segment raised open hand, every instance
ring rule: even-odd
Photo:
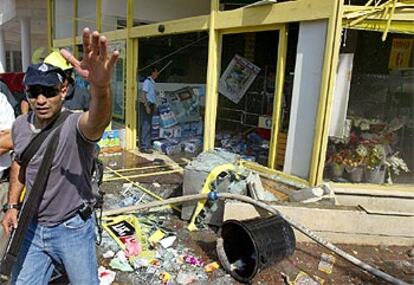
[[[112,73],[112,69],[119,56],[119,51],[114,51],[109,58],[108,56],[107,49],[107,41],[105,36],[100,36],[99,32],[95,31],[92,34],[88,27],[83,30],[83,48],[84,54],[81,61],[77,60],[70,52],[64,49],[60,51],[63,57],[65,57],[74,67],[75,71],[91,84],[93,87],[100,88],[104,88],[108,87],[111,80]]]

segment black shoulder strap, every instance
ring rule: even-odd
[[[12,233],[10,237],[4,254],[0,263],[0,274],[3,276],[10,276],[13,266],[16,262],[21,246],[30,223],[37,213],[39,205],[44,193],[48,178],[49,178],[50,170],[52,163],[58,144],[61,127],[60,126],[52,136],[46,148],[46,152],[39,168],[31,190],[28,193],[19,215],[19,220],[17,228]]]
[[[66,119],[72,112],[66,110],[62,112],[61,112],[58,117],[33,138],[23,152],[20,158],[20,163],[22,167],[26,167],[31,159],[38,150],[49,134],[63,123]]]

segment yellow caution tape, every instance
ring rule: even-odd
[[[210,191],[210,184],[214,181],[216,180],[217,176],[221,174],[222,172],[230,170],[235,170],[236,166],[233,164],[224,164],[216,167],[209,173],[207,177],[201,192],[201,194],[209,193]],[[200,213],[204,207],[207,200],[205,199],[203,200],[199,200],[196,207],[192,217],[190,223],[187,228],[189,231],[193,231],[197,230],[197,226],[195,225],[195,221],[197,217]]]

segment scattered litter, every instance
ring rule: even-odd
[[[408,253],[407,253],[410,258],[414,258],[414,248],[410,250],[409,249]]]
[[[100,283],[100,285],[110,285],[115,280],[116,272],[109,270],[102,266],[101,265],[98,269],[98,276]]]
[[[124,252],[123,251],[119,251],[116,255],[111,261],[109,265],[113,269],[119,270],[125,272],[132,272],[133,270],[133,269],[129,264]]]
[[[159,243],[165,248],[167,248],[173,245],[174,241],[176,240],[176,236],[172,236],[165,238],[160,241]]]
[[[183,260],[188,264],[195,266],[200,266],[200,267],[204,266],[204,262],[203,260],[191,255],[187,255],[183,257]]]
[[[105,254],[104,252],[102,256],[104,257],[102,258],[108,259],[114,257],[115,253],[114,251],[110,250],[106,251]]]
[[[160,278],[162,282],[163,285],[169,284],[172,278],[171,274],[170,274],[167,272],[163,272],[162,274],[161,272]]]
[[[125,242],[125,248],[126,246],[125,253],[126,257],[138,256],[142,251],[142,247],[141,246],[136,240],[137,239],[126,239]]]
[[[213,272],[219,268],[220,268],[220,264],[219,266],[218,262],[214,262],[210,263],[204,266],[205,272]]]
[[[306,273],[302,271],[300,271],[296,277],[294,282],[291,284],[296,285],[322,285],[324,282],[324,280],[316,276],[311,277]]]
[[[155,182],[153,182],[152,185],[157,188],[161,187],[161,185],[159,183]]]
[[[245,262],[241,259],[236,260],[235,262],[230,265],[230,270],[233,271],[235,270],[242,271],[245,266],[246,266]]]
[[[322,252],[320,261],[318,265],[318,270],[319,270],[328,274],[331,274],[333,269],[333,266],[335,262],[335,257],[332,255],[323,253]]]
[[[150,263],[148,259],[140,258],[138,258],[134,260],[133,265],[135,269],[138,269],[142,267],[147,267],[151,264]]]
[[[195,283],[197,283],[198,279],[195,273],[190,272],[186,272],[180,271],[176,279],[176,282],[181,285],[185,285]]]
[[[280,272],[281,275],[283,279],[285,285],[292,285],[293,283],[290,279],[290,277],[286,274],[284,272]]]
[[[162,239],[165,237],[165,233],[159,229],[157,230],[150,236],[148,240],[153,246],[157,243]]]

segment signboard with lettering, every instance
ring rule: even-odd
[[[411,60],[412,52],[413,40],[411,39],[406,39],[394,38],[392,42],[392,47],[389,58],[389,63],[388,67],[393,70],[398,69],[408,68]]]

